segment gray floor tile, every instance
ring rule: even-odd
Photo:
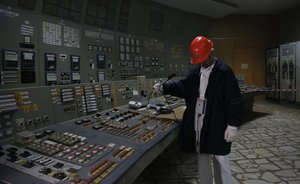
[[[230,157],[232,168],[232,174],[234,178],[233,184],[268,184],[272,183],[281,184],[300,184],[300,110],[296,108],[290,108],[286,106],[280,105],[264,101],[254,103],[254,112],[244,119],[246,123],[240,127],[238,140],[233,145]],[[198,178],[197,167],[197,158],[196,154],[181,153],[175,141],[152,163],[148,166],[134,184],[202,184]]]

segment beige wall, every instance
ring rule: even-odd
[[[256,85],[265,86],[265,49],[271,47],[277,46],[279,43],[279,20],[278,16],[272,15],[231,15],[221,19],[212,19],[209,25],[208,37],[212,39],[214,43],[215,47],[215,55],[233,68],[234,71],[243,72],[248,72],[254,78],[252,83]],[[236,58],[242,58],[240,57],[235,57],[236,52],[243,49],[240,48],[245,48],[249,49],[253,51],[253,60],[251,64],[253,68],[249,71],[246,69],[236,68],[241,66],[244,61],[241,59],[233,59]]]

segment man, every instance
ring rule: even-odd
[[[230,67],[214,57],[213,50],[213,42],[202,36],[197,36],[191,43],[190,47],[191,57],[191,61],[196,67],[189,72],[185,78],[176,82],[166,83],[162,85],[158,84],[154,84],[154,90],[160,90],[165,94],[170,94],[179,97],[184,98],[186,102],[186,109],[183,116],[179,134],[181,149],[188,152],[196,151],[198,154],[198,165],[200,180],[202,184],[212,184],[214,179],[216,184],[232,184],[232,178],[230,168],[230,164],[228,155],[231,149],[231,143],[236,139],[237,133],[237,127],[241,125],[241,120],[243,105],[240,90],[234,74]]]

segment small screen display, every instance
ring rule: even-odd
[[[77,56],[73,55],[69,58],[71,58],[71,71],[80,71],[80,56]]]
[[[17,69],[18,67],[18,53],[15,51],[10,51],[4,50],[3,57],[3,68],[6,69]]]
[[[45,56],[45,70],[48,71],[56,71],[56,54],[54,54],[46,53]]]
[[[105,69],[105,56],[101,54],[98,54],[97,57],[97,68],[100,69]]]
[[[22,51],[21,58],[21,63],[22,69],[34,69],[34,54],[35,53],[31,52]]]

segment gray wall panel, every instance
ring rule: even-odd
[[[1,31],[1,36],[4,41],[0,43],[0,48],[14,50],[19,53],[19,64],[20,62],[20,50],[34,51],[35,55],[35,70],[36,78],[35,82],[26,84],[21,84],[20,68],[17,72],[16,84],[1,85],[0,88],[7,88],[37,86],[42,86],[46,85],[45,59],[44,53],[55,53],[57,60],[57,68],[55,72],[57,79],[57,84],[72,83],[72,81],[68,81],[62,80],[61,73],[63,72],[71,74],[70,63],[70,55],[76,55],[80,56],[80,76],[81,82],[95,82],[99,81],[98,76],[99,72],[105,72],[105,80],[135,79],[137,75],[146,75],[148,78],[165,77],[173,72],[177,72],[180,77],[188,70],[189,56],[188,49],[190,41],[198,34],[206,35],[209,19],[203,16],[192,14],[164,6],[149,0],[137,1],[139,0],[132,0],[129,12],[127,33],[120,33],[116,32],[118,24],[121,0],[117,2],[114,25],[114,30],[107,30],[94,26],[86,25],[85,23],[87,0],[83,0],[82,3],[80,23],[48,15],[42,13],[43,9],[43,3],[37,0],[35,10],[31,11],[23,8],[18,8],[18,2],[12,2],[13,8],[1,4],[1,8],[7,12],[1,14],[1,24],[7,25]],[[140,53],[131,56],[126,67],[121,67],[119,35],[136,39],[140,39]],[[55,25],[60,27],[61,44],[57,45],[46,43],[44,39],[45,31],[42,26],[46,23],[50,23],[53,27],[49,29],[55,29]],[[65,35],[64,37],[64,27],[74,28],[79,30],[79,48],[64,45]],[[20,48],[19,43],[24,43],[24,38],[19,31],[22,24],[33,27],[33,34],[30,42],[34,45],[34,49],[26,49]],[[164,15],[164,20],[162,26],[162,31],[153,31],[149,29],[149,24],[151,11],[158,11]],[[99,70],[97,67],[97,62],[96,58],[97,54],[103,54],[105,57],[105,66]],[[112,52],[94,51],[87,50],[89,45],[100,47],[108,47],[112,49]],[[141,57],[139,67],[132,67],[132,63],[136,61],[135,56]],[[86,31],[90,31],[98,34],[98,37],[87,36]],[[156,67],[150,67],[148,72],[141,67],[154,64]],[[67,57],[65,61],[59,58],[60,54],[66,54]],[[108,41],[105,37],[110,34],[114,39]],[[155,49],[148,49],[150,43]],[[48,30],[53,36],[55,33]],[[180,52],[178,57],[176,50]],[[178,33],[176,28],[180,28]],[[71,77],[64,76],[66,79]],[[6,36],[13,35],[13,37]]]
[[[2,59],[3,61],[2,50],[12,50],[18,52],[18,61],[17,78],[11,79],[11,81],[17,81],[12,83],[8,83],[4,85],[0,85],[0,89],[7,88],[11,88],[23,86],[26,87],[35,86],[39,84],[39,77],[36,78],[35,82],[31,83],[21,84],[21,51],[29,51],[35,53],[35,66],[34,68],[36,76],[39,76],[40,65],[40,61],[38,57],[39,48],[38,39],[39,30],[38,29],[38,19],[36,19],[36,15],[29,13],[25,11],[20,11],[0,4],[0,9],[3,11],[0,15],[1,29],[0,40],[1,40],[0,44],[1,54],[1,66],[3,66]],[[26,33],[29,38],[30,36],[30,44],[34,44],[34,48],[21,48],[19,44],[25,42],[24,38]],[[1,77],[5,77],[2,71]],[[3,82],[3,80],[0,81]]]
[[[26,113],[19,109],[15,112],[5,113],[0,113],[1,118],[4,118],[3,123],[9,122],[1,131],[5,137],[7,129],[17,132],[16,124],[24,121],[26,126],[27,119],[33,119],[33,123],[44,117],[46,125],[72,119],[92,113],[83,111],[80,100],[90,88],[94,91],[96,99],[96,107],[99,111],[126,104],[130,100],[139,100],[142,90],[145,96],[150,90],[153,80],[147,80],[145,89],[141,90],[136,77],[145,75],[148,79],[164,78],[173,73],[183,77],[189,68],[189,43],[197,34],[206,35],[208,27],[208,18],[167,7],[148,0],[131,0],[129,11],[127,32],[118,32],[119,18],[122,0],[118,0],[115,7],[114,30],[109,30],[86,24],[86,17],[88,0],[82,0],[81,14],[80,21],[77,22],[43,13],[43,1],[37,1],[33,11],[19,7],[18,0],[8,2],[0,0],[0,23],[2,27],[0,36],[1,40],[0,45],[1,52],[0,65],[1,74],[0,95],[8,93],[16,94],[19,90],[27,92],[32,99],[31,105],[38,104],[40,108],[35,112]],[[35,81],[31,83],[21,83],[21,51],[35,52]],[[57,76],[57,84],[66,84],[67,85],[46,86],[45,53],[51,53],[56,54],[56,70],[50,72]],[[5,72],[2,65],[2,49],[16,51],[18,55],[18,67],[11,75],[11,71]],[[80,70],[75,72],[80,73],[80,85],[73,84],[70,59],[72,54],[80,57]],[[161,13],[164,17],[161,31],[154,31],[149,29],[149,23],[152,10]],[[62,89],[73,89],[75,92],[77,88],[81,91],[80,95],[75,95],[75,100],[68,103],[60,103]],[[131,85],[139,91],[139,95],[123,99],[123,93],[119,91],[123,83],[125,87]],[[64,27],[78,34],[79,44],[74,44],[78,40],[71,38],[68,46],[63,42],[67,38],[64,34]],[[30,36],[29,46],[35,45],[33,49],[21,48],[19,44],[25,42],[24,37],[26,33]],[[106,63],[98,68],[97,55],[103,55]],[[6,72],[5,77],[16,82],[12,84],[3,83],[3,75]],[[55,42],[57,35],[60,35],[61,43]],[[102,84],[109,93],[105,95],[102,90]],[[61,54],[66,54],[66,59],[59,58]],[[60,73],[70,74],[63,78]],[[125,39],[125,43],[120,43],[120,38]],[[27,129],[36,129],[40,126],[31,127]],[[45,34],[49,40],[51,38],[53,42],[45,39]],[[132,94],[130,90],[124,93]],[[17,78],[10,78],[16,74]],[[20,104],[15,107],[20,108]],[[103,76],[98,74],[102,72]]]

